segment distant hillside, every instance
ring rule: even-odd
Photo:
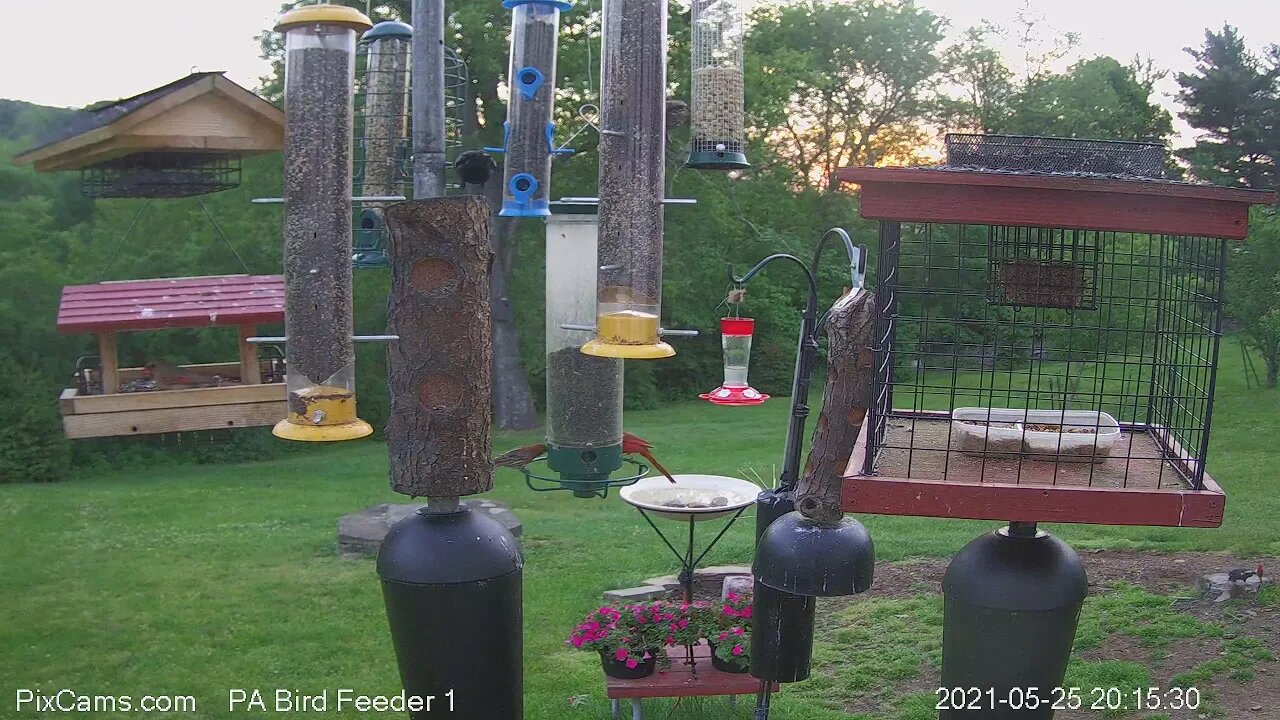
[[[16,100],[0,99],[0,140],[6,140],[21,150],[30,146],[52,129],[66,122],[77,113],[77,109],[50,107]]]

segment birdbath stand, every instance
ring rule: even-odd
[[[715,546],[733,524],[755,501],[760,487],[744,479],[713,475],[684,474],[674,476],[674,484],[661,475],[646,478],[621,490],[620,498],[635,507],[680,562],[681,569],[678,576],[686,603],[692,603],[694,573],[697,566]],[[698,553],[695,540],[697,524],[726,517],[730,518],[709,543]],[[653,519],[655,518],[684,523],[687,528],[687,541],[683,550],[679,549]],[[692,646],[686,646],[686,665],[694,665]]]

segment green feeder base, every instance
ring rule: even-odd
[[[746,169],[751,167],[746,158],[745,154],[741,152],[719,151],[696,151],[691,153],[686,163],[687,167],[703,170],[725,170]]]
[[[547,455],[548,468],[559,475],[561,487],[572,491],[575,497],[586,498],[596,497],[611,485],[609,475],[623,466],[621,443],[613,446],[598,448],[567,447],[550,445]]]

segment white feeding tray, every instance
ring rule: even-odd
[[[1066,462],[1103,462],[1122,433],[1116,419],[1105,412],[1066,410],[1035,410],[1002,408],[962,407],[952,411],[952,436],[961,451],[973,455],[1001,456],[1028,455],[1035,459]]]
[[[659,517],[686,522],[691,519],[698,522],[729,516],[754,502],[761,490],[759,486],[747,480],[725,476],[690,474],[673,475],[677,482],[673,484],[663,475],[650,476],[620,490],[620,496],[625,502]]]

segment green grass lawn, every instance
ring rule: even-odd
[[[368,505],[398,499],[387,487],[385,448],[376,442],[321,447],[275,461],[237,465],[200,465],[87,473],[60,484],[0,486],[0,526],[4,539],[0,598],[0,718],[15,717],[12,704],[15,688],[72,689],[87,693],[195,695],[200,719],[240,717],[226,708],[229,688],[293,688],[310,692],[346,686],[367,693],[396,693],[398,681],[373,562],[335,558],[335,525],[340,516]],[[572,623],[607,590],[675,569],[674,560],[635,511],[617,500],[577,500],[564,493],[532,493],[515,472],[502,471],[492,496],[511,505],[525,525],[526,718],[607,717],[597,658],[565,649],[563,639]],[[1280,499],[1276,492],[1275,449],[1280,446],[1280,392],[1247,390],[1235,341],[1225,344],[1209,470],[1230,493],[1225,525],[1215,530],[1057,526],[1050,528],[1075,546],[1232,551],[1247,555],[1280,554]],[[628,415],[627,428],[651,440],[674,472],[776,475],[788,406],[783,398],[757,409],[720,408],[696,401]],[[866,516],[880,559],[949,555],[995,523]],[[797,684],[778,698],[776,716],[802,720],[848,717]],[[732,714],[721,699],[655,706],[650,718],[750,717],[745,707]],[[707,561],[717,563],[749,561],[752,523],[740,522]],[[497,450],[536,439],[537,433],[500,435]],[[572,710],[567,700],[579,694],[588,698]]]

